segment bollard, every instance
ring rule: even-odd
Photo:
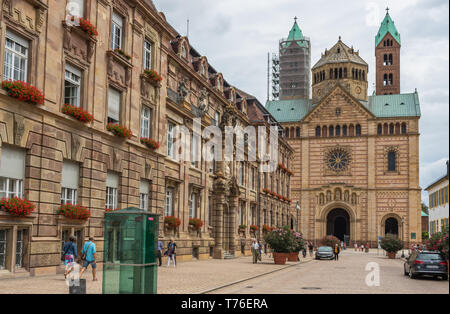
[[[86,294],[86,279],[79,279],[79,285],[71,284],[69,286],[69,294]],[[73,281],[72,283],[74,283]]]

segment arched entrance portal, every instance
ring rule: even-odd
[[[331,235],[335,236],[342,241],[346,241],[345,240],[350,238],[350,217],[347,211],[343,209],[333,209],[327,216],[327,235]]]
[[[393,218],[388,218],[385,223],[385,235],[390,234],[395,236],[398,237],[399,232],[399,228],[397,219]]]

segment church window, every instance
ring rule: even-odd
[[[300,129],[298,126],[296,129],[296,137],[299,138],[301,134],[300,133]]]
[[[341,67],[339,70],[339,79],[342,79],[343,77],[343,72]]]
[[[356,125],[356,136],[361,136],[361,127],[358,123],[358,125]]]
[[[383,65],[385,66],[388,65],[388,55],[386,54],[384,54],[384,61]]]
[[[333,69],[330,69],[329,78],[329,79],[333,79]]]
[[[287,138],[289,138],[289,128],[287,128],[285,132],[286,139]]]
[[[383,129],[382,130],[382,125],[380,124],[378,124],[377,130],[377,134],[380,135],[382,135]]]
[[[336,67],[334,70],[334,78],[337,79],[338,77],[338,70]]]
[[[355,69],[352,69],[352,79],[355,79]]]
[[[407,128],[406,123],[402,123],[401,128],[401,132],[402,134],[406,134],[407,132]]]
[[[347,136],[348,135],[347,130],[348,132],[348,129],[347,125],[344,125],[342,130],[343,132],[343,136]]]
[[[322,131],[323,137],[327,137],[327,126],[323,126]]]
[[[316,128],[316,137],[320,137],[321,135],[321,128],[322,127],[318,126]]]
[[[393,83],[393,74],[389,74],[388,85],[392,85]]]
[[[340,136],[341,134],[341,127],[338,125],[335,130],[336,136]]]
[[[347,78],[347,68],[344,68],[344,78]]]
[[[330,137],[334,136],[334,128],[335,127],[331,126],[329,128],[329,135]]]
[[[388,85],[388,76],[389,75],[385,74],[384,75],[383,85],[386,86]]]
[[[388,65],[393,65],[393,55],[391,54],[389,54],[388,63]]]
[[[394,151],[390,151],[388,154],[388,171],[396,171],[396,158],[397,160],[396,152]]]
[[[389,126],[389,134],[392,135],[394,134],[394,124],[391,123]]]
[[[384,135],[387,135],[388,133],[389,127],[387,123],[385,123],[384,126],[384,130],[383,131]]]
[[[398,123],[396,123],[395,128],[395,134],[398,134],[396,135],[400,134],[400,124]]]
[[[351,124],[349,127],[349,136],[354,136],[354,125]]]
[[[365,80],[365,71],[362,71],[362,80]]]

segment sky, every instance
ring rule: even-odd
[[[312,48],[312,66],[318,61],[325,48],[331,48],[341,35],[343,43],[360,51],[360,55],[369,65],[369,95],[373,93],[375,78],[375,36],[386,13],[386,7],[390,7],[389,13],[401,35],[401,93],[412,93],[417,88],[421,105],[422,117],[420,121],[420,186],[425,188],[446,173],[446,162],[449,156],[449,0],[383,0],[375,1],[347,0],[343,1],[321,0],[310,1],[298,0],[153,0],[158,10],[164,12],[168,22],[183,36],[187,35],[187,22],[189,18],[189,43],[202,55],[207,56],[209,62],[217,71],[222,73],[228,83],[255,96],[264,104],[267,98],[267,54],[278,52],[278,43],[281,38],[287,37],[294,22],[294,16],[298,16],[298,23],[305,36],[310,37]],[[422,194],[423,201],[428,205],[428,197],[425,190]]]

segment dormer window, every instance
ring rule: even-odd
[[[182,57],[187,58],[187,51],[185,46],[183,44],[182,47],[181,53]]]
[[[203,63],[201,65],[201,75],[206,76],[206,69]]]

